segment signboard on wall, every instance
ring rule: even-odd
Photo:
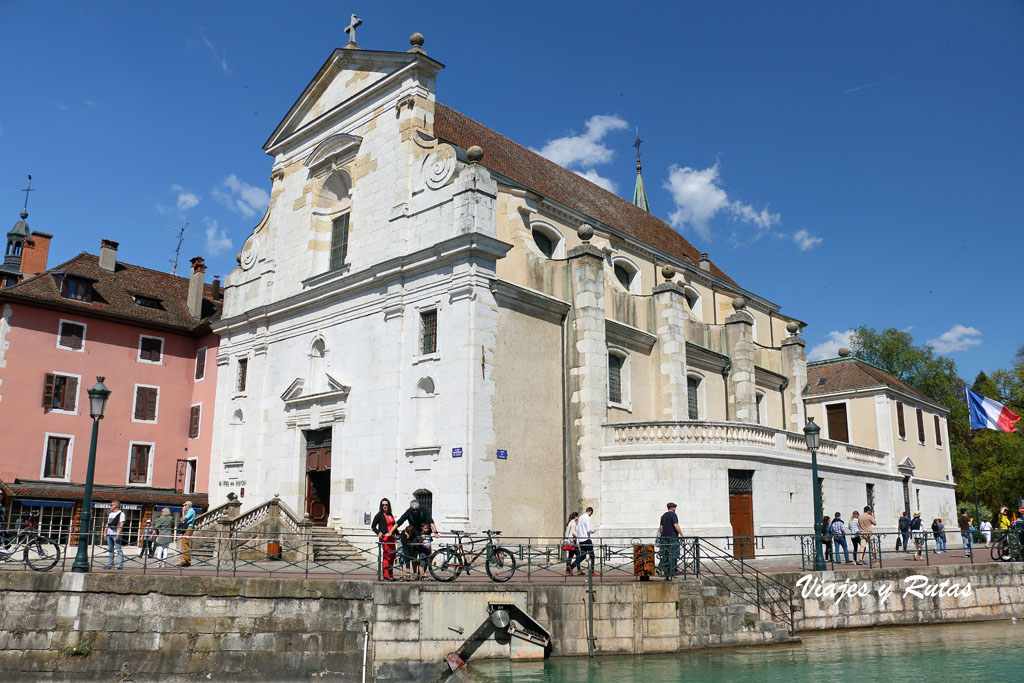
[[[452,449],[452,457],[455,458],[461,458],[463,454],[463,450],[461,447],[457,447]]]
[[[504,460],[508,458],[508,455],[507,450],[502,449],[498,449],[497,452],[497,459],[502,459]]]

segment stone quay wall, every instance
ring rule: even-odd
[[[369,626],[367,673],[378,681],[438,681],[443,655],[459,649],[486,620],[488,603],[517,605],[550,632],[553,656],[588,654],[588,591],[585,582],[562,584],[410,584],[320,580],[0,572],[0,667],[4,680],[117,680],[148,681],[361,679],[365,621]],[[774,576],[795,589],[796,631],[989,619],[1024,615],[1024,583],[1019,564],[987,564],[779,575]],[[790,640],[787,627],[761,619],[754,608],[705,579],[593,584],[594,648],[597,655],[665,653],[694,648],[780,643]],[[823,582],[867,592],[837,600],[834,595],[803,597],[797,581],[813,575]],[[932,588],[971,585],[971,594],[917,597],[905,594],[908,580],[928,591],[914,575],[927,579]],[[508,640],[489,636],[472,657],[508,657],[513,648]],[[887,586],[893,590],[883,602],[877,590]]]

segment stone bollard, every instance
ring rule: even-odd
[[[299,522],[299,530],[300,538],[296,548],[296,556],[295,563],[303,562],[308,569],[309,562],[315,561],[312,538],[312,534],[313,524],[309,514],[305,513],[301,522]]]
[[[219,517],[215,525],[207,529],[200,532],[204,535],[208,534],[216,536],[214,547],[215,550],[213,559],[218,572],[222,569],[233,565],[231,534],[231,526],[232,520],[225,511]]]

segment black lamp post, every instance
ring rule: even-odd
[[[814,511],[813,517],[814,523],[815,548],[814,571],[826,571],[826,566],[823,554],[822,541],[821,521],[819,518],[822,506],[821,495],[818,482],[817,451],[820,446],[820,427],[814,423],[814,417],[809,417],[808,422],[804,429],[806,444],[811,454],[813,499]]]
[[[88,540],[91,527],[91,513],[96,451],[98,435],[98,422],[103,418],[107,401],[111,392],[103,383],[105,377],[97,377],[97,384],[88,390],[90,409],[90,415],[93,421],[91,440],[81,518],[77,554],[71,570],[76,573],[86,573],[90,571],[89,561]]]

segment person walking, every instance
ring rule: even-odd
[[[860,514],[858,510],[853,510],[848,526],[849,533],[852,544],[854,564],[860,565],[860,561],[857,557],[858,549],[861,542],[859,524],[859,516]]]
[[[829,531],[832,537],[835,547],[834,551],[836,560],[838,560],[840,547],[842,548],[846,565],[851,563],[849,551],[846,536],[846,526],[841,517],[841,512],[836,512],[832,521],[829,527]]]
[[[873,529],[876,524],[876,520],[872,512],[872,506],[865,506],[858,523],[862,546],[860,560],[860,564],[864,564],[864,555],[871,550],[871,545]]]
[[[676,569],[679,555],[681,530],[676,512],[677,505],[673,502],[668,502],[667,510],[661,517],[659,523],[659,550],[664,553],[663,557],[663,572],[666,580],[671,581]]]
[[[909,551],[910,521],[909,513],[908,511],[904,511],[898,521],[898,535],[896,541],[895,550],[898,551],[901,549],[901,540],[904,553]]]
[[[155,539],[157,534],[156,530],[152,525],[152,521],[147,518],[141,536],[141,544],[140,557],[144,556],[148,553],[149,558],[153,558],[155,553]]]
[[[965,511],[959,518],[958,523],[961,534],[964,552],[964,557],[971,557],[973,550],[973,544],[970,527],[971,527],[970,521]]]
[[[172,541],[174,532],[173,521],[169,508],[162,508],[160,517],[158,517],[154,527],[157,533],[155,541],[156,551],[156,559],[160,567],[165,567],[168,553],[168,547]]]
[[[833,562],[833,550],[832,537],[830,532],[831,518],[826,515],[823,518],[820,524],[823,548],[826,562]]]
[[[118,564],[117,569],[123,569],[124,559],[122,545],[122,534],[125,521],[125,514],[120,509],[119,501],[113,500],[110,506],[110,513],[108,514],[105,532],[108,549],[109,559],[106,568],[110,569],[114,567],[114,557],[116,549],[118,557]]]
[[[381,566],[383,579],[387,581],[394,581],[393,571],[396,555],[395,529],[397,525],[389,499],[383,497],[379,504],[379,510],[372,521],[371,530],[377,534],[381,550]]]
[[[567,552],[566,561],[565,575],[570,577],[573,573],[572,568],[573,560],[578,553],[577,521],[579,517],[579,513],[575,511],[570,513],[565,530],[563,538],[563,550]]]
[[[576,530],[579,541],[579,550],[574,565],[578,576],[584,576],[584,572],[580,569],[582,562],[585,556],[589,555],[589,572],[593,575],[595,560],[592,537],[592,516],[594,511],[594,507],[587,507],[584,514],[579,517]]]
[[[985,518],[980,525],[980,530],[985,542],[985,547],[989,548],[991,544],[992,533],[993,527],[991,521]]]
[[[922,559],[921,551],[924,538],[924,533],[922,529],[922,523],[920,510],[915,512],[909,526],[910,534],[912,535],[915,547],[915,553],[913,559],[918,561]]]
[[[196,514],[191,501],[187,501],[183,504],[182,513],[182,520],[180,526],[182,529],[182,558],[179,567],[187,567],[191,566],[191,544],[194,531],[194,526]]]
[[[941,518],[936,518],[932,524],[933,538],[934,536],[936,547],[936,553],[945,553],[945,539],[944,527]]]

